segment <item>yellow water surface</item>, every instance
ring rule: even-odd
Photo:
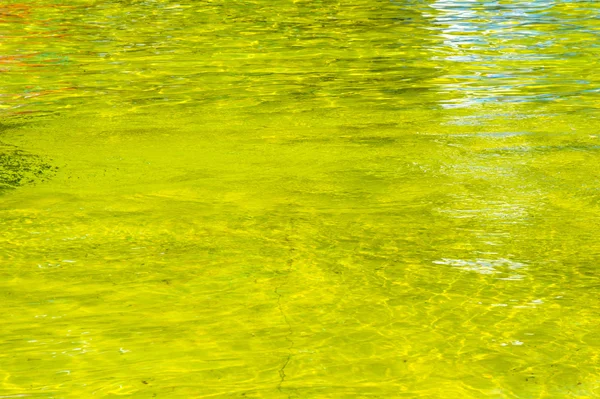
[[[0,398],[386,398],[475,399],[600,398],[600,2],[580,0],[352,0],[348,1],[224,0],[4,0],[0,10]]]

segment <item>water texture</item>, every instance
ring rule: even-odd
[[[600,2],[556,0],[362,0],[338,1],[4,0],[0,10],[0,398],[466,398],[600,398],[600,129]]]

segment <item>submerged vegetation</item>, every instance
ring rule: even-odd
[[[36,155],[28,153],[14,146],[6,144],[1,141],[2,137],[2,132],[8,130],[9,126],[0,125],[0,193],[7,190],[13,189],[26,184],[33,184],[44,181],[51,177],[55,172],[57,168],[48,163],[48,161]]]

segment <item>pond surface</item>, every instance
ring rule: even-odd
[[[600,398],[600,120],[600,1],[370,0],[333,1],[7,0],[0,7],[0,296],[3,322],[0,331],[0,397],[64,398],[123,397],[145,398]]]

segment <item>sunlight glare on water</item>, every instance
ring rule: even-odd
[[[125,397],[149,398],[596,398],[600,396],[599,262],[600,256],[600,123],[600,3],[595,1],[447,0],[337,1],[7,0],[0,5],[0,289],[4,322],[0,331],[0,397],[64,398]]]

